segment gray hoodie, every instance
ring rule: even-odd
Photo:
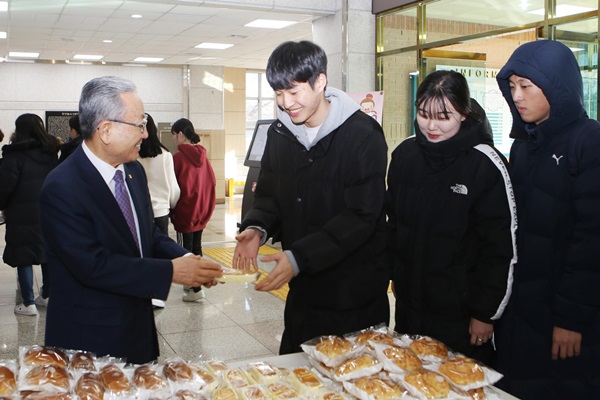
[[[291,119],[287,113],[279,108],[277,110],[277,118],[289,129],[292,134],[296,136],[299,142],[308,150],[315,145],[323,138],[340,126],[353,114],[360,109],[359,105],[343,91],[334,88],[330,88],[325,90],[325,97],[330,103],[330,107],[328,115],[325,121],[320,128],[315,140],[310,144],[304,124],[297,125],[293,123]]]

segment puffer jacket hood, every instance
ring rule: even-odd
[[[198,168],[202,167],[206,158],[206,150],[202,145],[181,144],[177,146],[180,153],[181,152],[191,164]]]
[[[510,108],[513,118],[512,138],[526,138],[527,132],[537,134],[538,141],[543,139],[543,135],[561,132],[563,127],[586,115],[583,103],[582,80],[577,61],[569,48],[560,42],[547,40],[541,40],[524,44],[517,48],[497,76],[498,85]],[[529,79],[542,90],[551,107],[549,119],[537,126],[523,122],[513,102],[508,79],[513,75],[517,75]]]
[[[330,103],[330,110],[326,119],[322,125],[314,141],[309,143],[305,128],[303,124],[299,125],[294,124],[288,114],[279,108],[277,110],[277,117],[290,131],[307,150],[308,150],[324,137],[339,127],[353,114],[361,107],[349,96],[344,92],[338,89],[330,88],[325,91],[325,97]]]

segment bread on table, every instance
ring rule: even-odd
[[[17,387],[14,371],[7,366],[0,366],[0,396],[5,396],[14,393]]]
[[[440,374],[436,372],[428,370],[424,368],[420,368],[412,371],[405,375],[404,380],[416,389],[428,399],[439,399],[448,397],[450,390],[450,386],[447,380]]]
[[[24,365],[28,366],[49,365],[53,365],[59,367],[66,368],[69,362],[68,358],[62,350],[56,348],[33,345],[24,353],[23,360]]]
[[[103,400],[105,391],[103,384],[100,378],[99,374],[92,372],[84,372],[78,380],[74,390],[80,400]]]
[[[133,377],[134,383],[136,387],[141,389],[148,390],[157,390],[166,387],[167,383],[165,379],[160,376],[156,370],[149,365],[141,365],[135,369]]]
[[[100,374],[101,380],[106,390],[111,393],[117,395],[121,395],[129,393],[132,389],[131,384],[129,380],[125,375],[121,368],[114,364],[108,364],[100,369]]]

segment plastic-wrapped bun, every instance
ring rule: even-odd
[[[0,396],[6,396],[11,394],[15,392],[17,385],[15,375],[13,370],[7,366],[0,366]]]
[[[113,364],[109,364],[100,369],[100,376],[105,389],[115,395],[124,395],[130,392],[132,388],[128,378],[127,378],[122,370],[117,365]]]
[[[80,400],[103,400],[104,396],[105,390],[99,375],[93,372],[86,372],[81,375],[75,387],[75,392]]]
[[[141,365],[135,369],[133,377],[134,383],[137,388],[147,390],[158,390],[163,388],[167,386],[165,379],[160,376],[156,370],[149,365]]]
[[[29,348],[25,353],[23,357],[23,361],[24,365],[28,366],[49,365],[53,365],[59,367],[66,368],[68,364],[68,357],[59,349],[51,347],[46,347],[35,345]]]

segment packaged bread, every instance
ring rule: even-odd
[[[116,396],[124,396],[130,393],[132,389],[132,385],[122,369],[118,365],[111,363],[101,367],[99,375],[107,393]]]
[[[336,380],[341,381],[345,381],[375,374],[381,370],[382,366],[378,359],[370,354],[364,353],[344,361],[334,368],[334,375]]]
[[[21,399],[24,400],[75,400],[75,397],[71,393],[67,392],[58,392],[50,390],[37,391],[31,390],[25,390],[20,392]]]
[[[309,357],[308,360],[312,367],[319,373],[323,376],[332,380],[335,380],[335,374],[334,367],[330,367],[326,365],[322,362],[312,357]]]
[[[16,362],[7,361],[0,365],[0,396],[9,396],[16,392],[17,386],[16,374],[17,368]]]
[[[418,368],[422,367],[422,360],[410,349],[411,348],[393,345],[391,346],[374,342],[373,347],[378,358],[382,363],[383,369],[392,373],[402,374]]]
[[[29,390],[69,391],[70,387],[70,375],[65,367],[60,367],[49,364],[44,365],[38,365],[30,369],[25,375],[23,389]]]
[[[194,374],[192,369],[187,363],[182,360],[178,359],[172,360],[167,360],[163,366],[163,373],[165,377],[169,380],[174,382],[181,383],[190,382],[194,380]]]
[[[265,385],[269,394],[272,398],[276,400],[289,399],[296,399],[300,397],[300,394],[291,386],[293,385],[283,382],[273,382]]]
[[[425,361],[432,362],[440,362],[448,358],[448,348],[441,342],[432,338],[427,336],[418,337],[409,344],[409,348],[420,358]]]
[[[267,383],[275,381],[281,379],[282,375],[278,368],[272,365],[271,363],[263,361],[253,362],[248,364],[247,369],[248,372],[256,382],[263,383]]]
[[[239,398],[237,394],[232,388],[228,387],[219,387],[221,388],[217,388],[213,394],[213,400],[239,400]]]
[[[487,398],[485,391],[483,387],[482,387],[477,388],[468,390],[468,394],[472,400],[483,400]]]
[[[255,385],[250,385],[239,388],[238,389],[243,400],[270,400],[269,397],[262,388],[258,385],[254,384]]]
[[[445,376],[452,382],[458,385],[467,385],[475,383],[484,383],[484,372],[481,366],[472,360],[465,357],[455,357],[457,358],[450,359],[443,362],[439,365],[438,371]]]
[[[424,368],[420,368],[410,372],[404,376],[404,381],[410,385],[409,388],[412,388],[412,394],[421,398],[432,399],[442,399],[449,396],[451,388],[447,380],[439,373]]]
[[[212,391],[216,387],[219,382],[215,374],[211,372],[206,368],[197,364],[190,364],[196,374],[201,380],[200,385],[200,389],[203,391]]]
[[[74,391],[77,395],[80,400],[103,400],[105,391],[103,384],[98,373],[92,372],[84,372],[79,378],[76,383]]]
[[[230,268],[222,266],[222,276],[217,278],[218,281],[222,283],[233,282],[240,282],[244,283],[253,282],[257,281],[260,276],[260,272],[257,267],[249,271],[246,271],[239,269]]]
[[[328,367],[332,367],[347,359],[357,355],[366,347],[361,345],[356,345],[346,338],[334,335],[317,337],[300,345],[301,347],[306,354],[322,362]]]
[[[154,366],[147,364],[141,365],[135,368],[133,376],[134,385],[138,388],[144,390],[151,390],[156,391],[165,388],[167,384],[166,380],[158,373]]]
[[[176,391],[173,397],[173,399],[182,400],[205,400],[205,397],[199,392],[194,391],[187,389],[181,389],[177,391]]]
[[[315,400],[348,400],[349,397],[345,396],[344,394],[333,391],[329,391],[325,390],[321,391],[314,396]]]
[[[438,365],[436,370],[445,376],[449,381],[462,390],[468,390],[495,384],[498,380],[502,378],[502,374],[465,356],[456,356],[445,361]]]
[[[395,345],[394,339],[389,333],[376,330],[368,329],[361,332],[352,337],[355,343],[360,345],[364,345],[373,350],[372,343],[378,343],[391,345]]]
[[[71,357],[69,366],[71,370],[96,371],[95,359],[95,355],[92,353],[84,351],[76,351]]]
[[[213,360],[208,360],[205,364],[206,367],[211,371],[216,374],[220,374],[224,371],[229,369],[229,367],[224,361],[217,359],[211,359]]]
[[[42,365],[53,365],[58,367],[67,368],[69,360],[66,354],[60,349],[54,347],[50,347],[35,345],[31,346],[22,347],[22,352],[21,365],[23,366],[30,367]]]
[[[319,389],[323,387],[324,385],[323,381],[311,370],[307,368],[300,367],[292,370],[291,378],[292,378],[295,385],[299,390],[303,392],[308,391],[314,391]]]
[[[251,385],[253,383],[245,373],[239,369],[229,369],[223,372],[223,379],[232,387],[237,389],[240,388]]]
[[[343,384],[345,389],[352,395],[362,400],[378,400],[399,399],[408,395],[407,391],[399,386],[397,383],[383,377],[375,376],[368,376],[349,381],[345,381]]]

